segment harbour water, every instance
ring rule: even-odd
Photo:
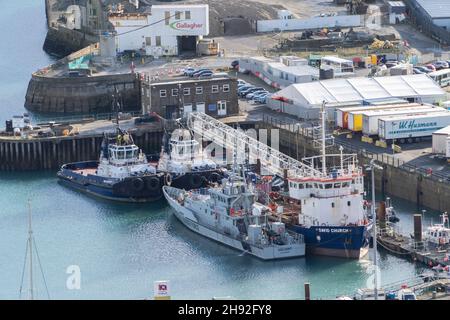
[[[320,257],[312,257],[270,262],[264,262],[225,247],[193,233],[180,224],[164,201],[153,204],[118,204],[91,198],[59,185],[54,172],[0,173],[0,299],[17,299],[19,295],[27,234],[27,200],[31,199],[35,239],[51,298],[56,299],[137,299],[152,296],[154,280],[170,280],[173,299],[210,299],[214,296],[232,296],[243,299],[298,299],[303,297],[303,282],[310,282],[312,298],[333,298],[339,294],[352,294],[357,288],[365,287],[372,277],[372,264],[368,256],[359,261]],[[19,2],[4,2],[0,14],[0,26],[9,31],[4,33],[6,46],[0,46],[0,119],[2,123],[12,115],[23,112],[24,95],[31,72],[53,60],[41,50],[46,30],[43,0],[23,0]],[[379,262],[382,283],[390,283],[409,278],[421,272],[424,267],[391,255],[380,249]],[[402,231],[412,233],[412,213],[416,212],[415,205],[394,199]],[[69,276],[66,272],[70,266],[78,266],[81,272],[81,288],[69,290],[67,283]],[[45,298],[44,284],[36,266],[35,274],[38,297]],[[429,224],[430,219],[438,220],[438,213],[427,212],[424,224]]]

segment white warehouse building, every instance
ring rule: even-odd
[[[333,120],[336,107],[355,106],[355,107],[380,102],[384,100],[403,99],[410,102],[425,103],[433,103],[444,101],[446,96],[445,92],[430,78],[424,74],[380,77],[369,78],[361,77],[341,79],[332,79],[307,83],[293,84],[283,89],[272,95],[267,104],[271,109],[294,115],[300,118],[307,119],[318,119],[322,103],[325,102],[328,110],[328,119]]]
[[[126,50],[144,50],[146,55],[158,57],[161,56],[174,56],[186,51],[196,52],[198,41],[209,34],[209,5],[153,5],[150,12],[126,14],[110,14],[109,21],[113,24],[116,34],[115,36],[117,52],[122,52]]]

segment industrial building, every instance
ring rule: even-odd
[[[284,88],[295,83],[304,83],[314,81],[319,79],[319,69],[309,66],[307,60],[292,56],[281,56],[279,60],[263,57],[255,57],[243,58],[239,60],[239,69],[241,72],[250,73],[266,82],[266,83],[275,88]]]
[[[306,119],[318,119],[321,105],[324,101],[328,109],[333,109],[327,114],[331,121],[334,117],[334,111],[337,107],[352,106],[359,106],[382,100],[397,98],[406,100],[410,102],[427,103],[433,103],[445,100],[445,92],[432,80],[427,76],[423,74],[416,75],[395,76],[367,78],[363,77],[325,80],[308,83],[296,84],[291,85],[284,89],[279,91],[268,100],[268,106],[272,109],[290,114]]]
[[[144,51],[146,55],[157,57],[164,56],[175,56],[185,52],[196,52],[198,42],[205,36],[209,34],[209,5],[153,5],[150,12],[140,13],[120,14],[114,13],[110,15],[109,20],[114,27],[116,35],[115,38],[117,52],[122,52],[126,50],[140,50]]]
[[[429,18],[435,25],[442,27],[450,31],[450,4],[448,0],[414,0],[420,8]]]
[[[195,111],[202,112],[214,117],[224,117],[239,114],[237,90],[237,79],[225,76],[203,79],[195,79],[182,77],[164,81],[152,82],[148,80],[142,82],[142,109],[144,114],[150,112],[155,112],[165,118],[169,119],[178,118],[191,112]]]
[[[406,7],[404,2],[402,1],[388,1],[388,5],[389,21],[390,24],[397,24],[404,20],[406,17]]]

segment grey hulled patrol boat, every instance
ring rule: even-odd
[[[233,172],[227,179],[223,179],[222,184],[205,189],[200,189],[189,191],[168,186],[163,186],[163,193],[168,202],[175,212],[175,216],[187,227],[197,233],[226,245],[264,260],[299,257],[305,256],[305,244],[303,240],[303,236],[286,230],[284,223],[280,222],[270,222],[268,218],[270,214],[270,209],[256,201],[256,193],[253,187],[246,182],[244,178],[239,176]]]

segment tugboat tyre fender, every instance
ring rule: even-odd
[[[131,183],[133,190],[138,191],[142,191],[144,189],[145,185],[144,181],[140,178],[135,178],[137,179],[133,179]]]
[[[160,180],[156,177],[150,177],[152,178],[148,179],[146,185],[147,185],[147,189],[151,191],[156,191],[160,189]]]
[[[170,174],[166,174],[165,177],[165,185],[170,186],[172,183],[172,176]]]

